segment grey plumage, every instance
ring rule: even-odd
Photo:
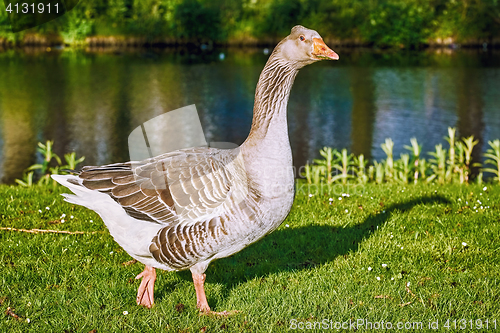
[[[181,150],[161,155],[146,161],[114,164],[98,167],[86,167],[76,176],[52,176],[55,180],[71,189],[76,195],[66,195],[66,201],[85,206],[96,211],[102,218],[114,238],[131,256],[149,266],[169,270],[191,269],[194,274],[202,274],[212,260],[232,255],[277,228],[287,216],[293,201],[294,178],[286,117],[288,99],[293,82],[300,68],[325,56],[335,59],[336,54],[329,49],[317,52],[321,38],[315,31],[299,26],[293,28],[291,34],[277,45],[261,74],[256,89],[253,121],[250,133],[246,141],[236,149],[195,148]]]

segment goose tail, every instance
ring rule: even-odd
[[[89,189],[82,185],[82,179],[74,175],[52,175],[51,177],[57,182],[71,190],[74,194],[62,194],[66,202],[83,206],[95,211],[103,220],[110,233],[118,244],[130,255],[135,259],[149,266],[166,270],[172,270],[172,269],[156,261],[149,250],[149,247],[153,238],[163,226],[163,225],[133,218],[126,213],[124,209],[109,196],[105,193]]]

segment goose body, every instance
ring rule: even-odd
[[[287,102],[294,79],[300,68],[323,58],[338,59],[337,55],[326,46],[317,32],[297,25],[287,37],[276,46],[260,76],[256,91],[252,126],[249,136],[240,147],[233,149],[220,149],[203,147],[180,150],[157,156],[146,161],[121,163],[97,167],[84,167],[78,175],[53,175],[54,179],[71,190],[75,195],[64,194],[66,201],[92,209],[100,215],[116,242],[135,259],[146,265],[145,271],[136,278],[143,278],[139,288],[137,302],[150,308],[153,303],[153,288],[156,277],[155,268],[171,271],[190,269],[192,273],[200,311],[210,312],[203,288],[205,273],[210,261],[232,255],[260,239],[277,228],[287,216],[292,206],[294,193],[294,177],[286,117]]]

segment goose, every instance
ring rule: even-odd
[[[260,75],[256,90],[251,129],[247,139],[239,147],[232,149],[219,149],[208,147],[196,147],[169,152],[143,161],[111,164],[103,166],[87,166],[71,175],[52,175],[54,180],[71,190],[73,194],[63,194],[65,201],[86,207],[98,213],[116,242],[132,257],[146,266],[136,278],[141,280],[136,299],[137,304],[150,308],[154,305],[154,285],[156,278],[156,270],[177,271],[190,269],[197,297],[197,307],[201,313],[213,313],[208,304],[204,290],[205,272],[211,261],[233,255],[277,228],[289,214],[294,198],[294,178],[291,147],[289,142],[286,113],[290,91],[298,71],[305,66],[323,59],[338,60],[339,56],[325,44],[321,36],[315,31],[299,25],[292,28],[290,35],[277,44]]]

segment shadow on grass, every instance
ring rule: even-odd
[[[311,225],[306,227],[277,230],[251,246],[230,257],[214,261],[207,270],[207,282],[224,284],[227,292],[237,284],[250,280],[256,277],[262,277],[273,273],[306,269],[334,260],[338,256],[347,256],[358,249],[359,244],[369,237],[395,213],[408,211],[417,205],[450,204],[449,200],[442,196],[435,195],[431,196],[425,196],[386,206],[385,213],[371,214],[361,223],[350,227],[318,226]],[[191,280],[191,275],[189,271],[177,272],[185,280]],[[209,303],[216,305],[217,301],[209,296]],[[163,291],[158,290],[158,295],[161,299]]]

